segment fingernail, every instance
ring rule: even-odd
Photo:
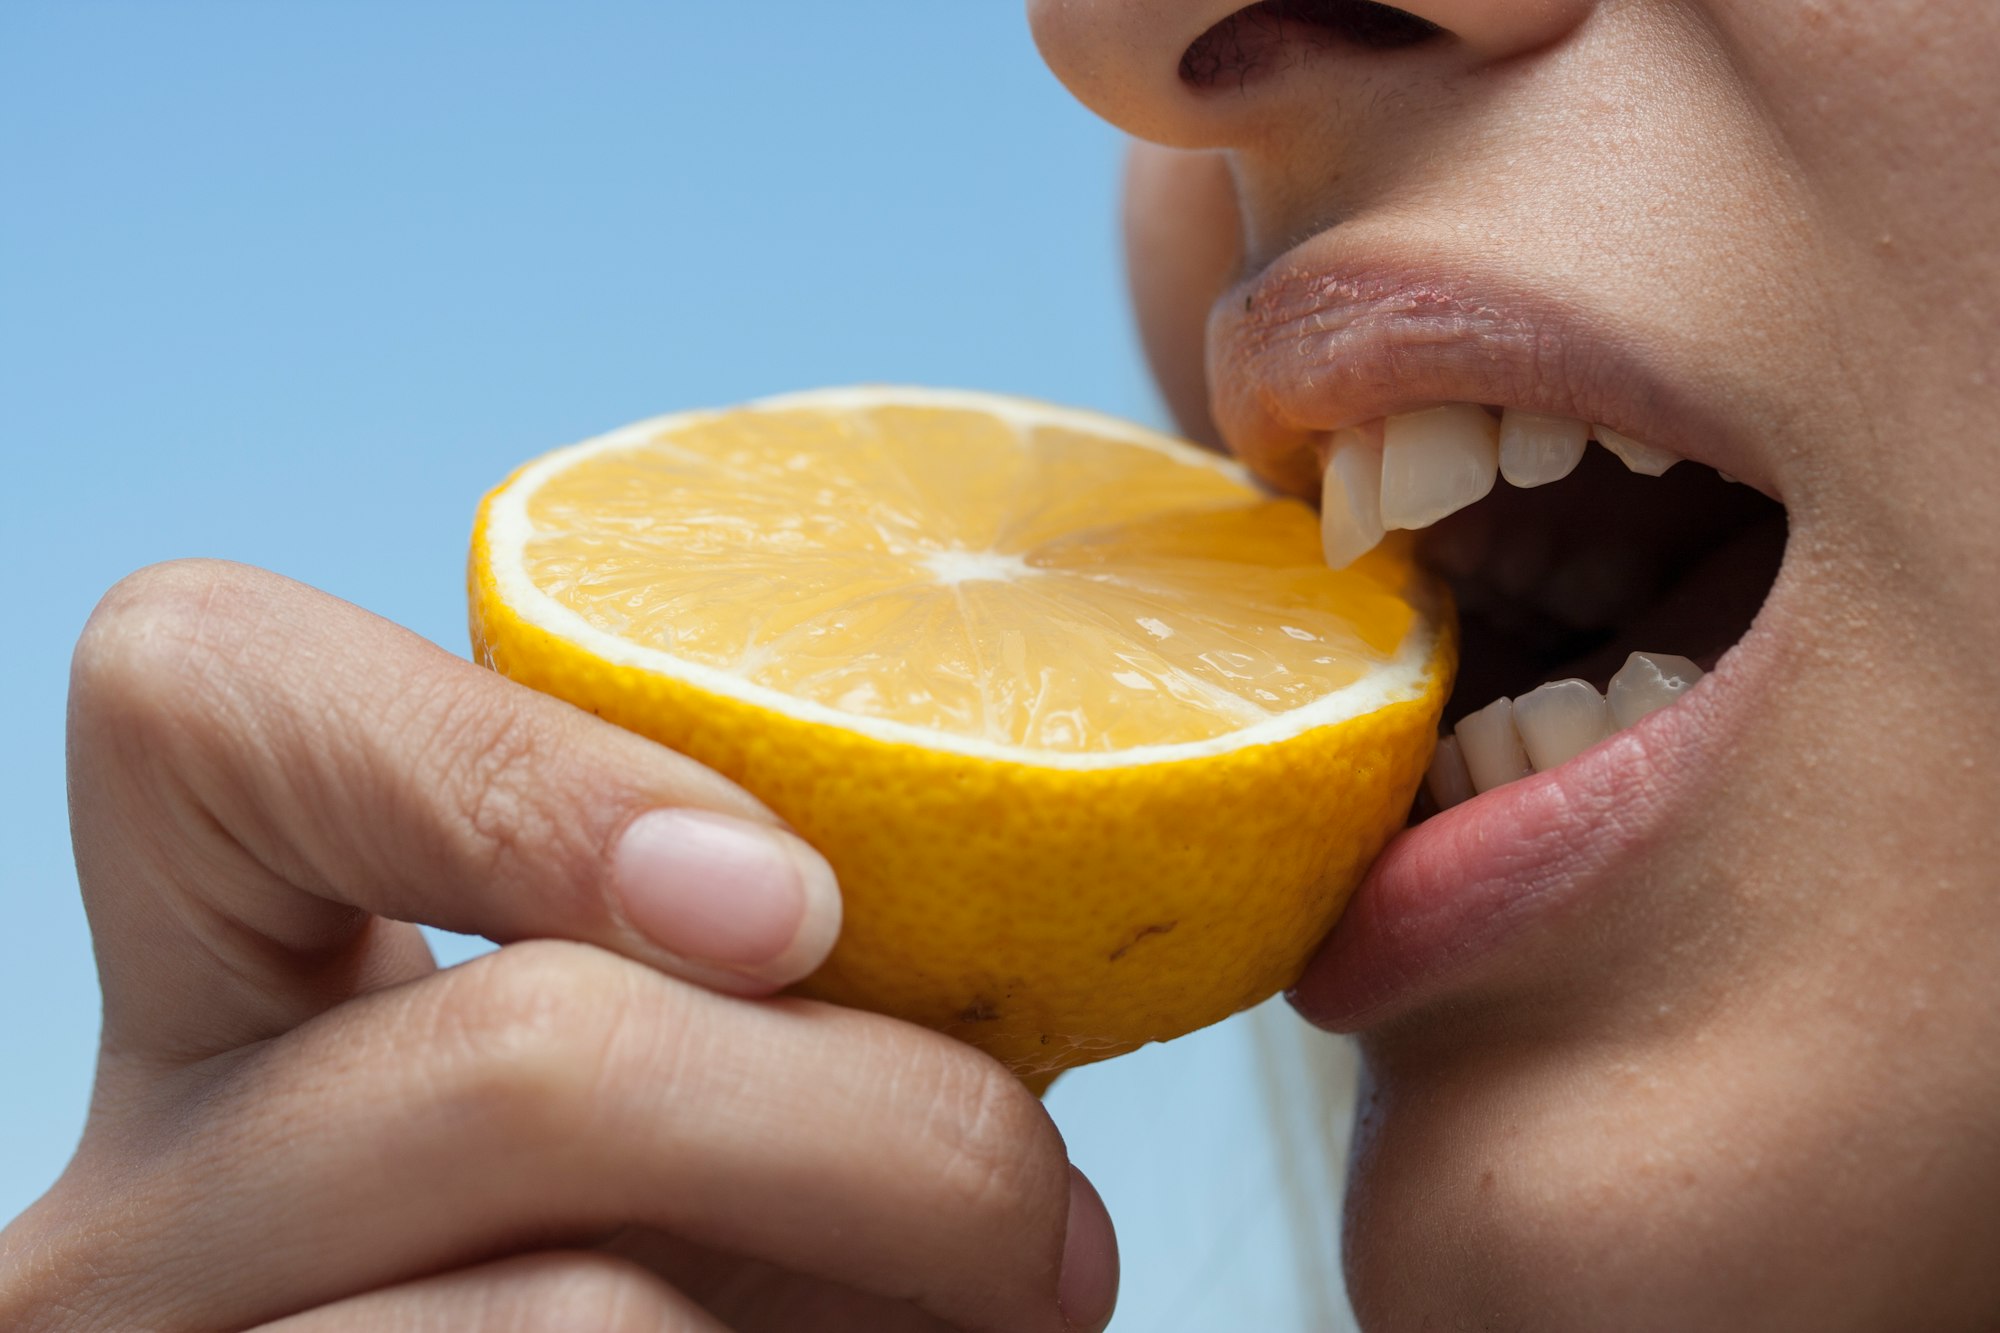
[[[1088,1179],[1072,1165],[1065,1249],[1058,1286],[1058,1303],[1068,1329],[1076,1333],[1098,1333],[1108,1324],[1115,1306],[1119,1282],[1119,1260],[1114,1229],[1107,1209]]]
[[[838,926],[839,898],[832,871],[817,853],[781,831],[713,812],[664,808],[640,815],[627,827],[612,857],[612,878],[630,924],[659,946],[681,957],[732,967],[764,970],[786,961],[798,962],[798,976],[818,963]],[[815,956],[791,958],[802,951]]]

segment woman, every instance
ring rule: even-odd
[[[1983,1328],[2000,1313],[2000,1009],[1995,750],[2000,734],[1993,352],[2000,307],[2000,27],[1978,5],[1732,0],[1423,0],[1396,11],[1350,1],[1050,0],[1030,7],[1049,64],[1089,105],[1147,141],[1131,174],[1135,295],[1163,386],[1192,431],[1210,429],[1278,485],[1315,492],[1330,461],[1368,462],[1393,423],[1438,402],[1504,408],[1557,452],[1582,423],[1656,480],[1592,452],[1572,478],[1498,491],[1432,527],[1433,556],[1463,581],[1471,636],[1460,713],[1532,688],[1571,655],[1639,649],[1704,657],[1753,625],[1697,690],[1585,754],[1451,808],[1392,846],[1294,995],[1310,1019],[1361,1035],[1369,1075],[1348,1203],[1349,1284],[1366,1328]],[[1109,1221],[1036,1103],[984,1058],[924,1031],[805,1003],[740,1004],[810,971],[838,928],[838,894],[823,863],[722,780],[304,588],[235,566],[143,570],[109,595],[77,648],[70,743],[79,864],[104,978],[106,1040],[88,1134],[64,1179],[4,1234],[0,1323],[10,1327],[573,1327],[780,1330],[1101,1328],[1117,1284]],[[527,942],[437,974],[413,929],[387,917]],[[1330,550],[1367,538],[1358,510],[1332,505]]]

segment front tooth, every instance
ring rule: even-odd
[[[1684,657],[1665,654],[1634,652],[1609,683],[1607,694],[1609,710],[1617,728],[1626,728],[1671,703],[1700,680],[1705,674],[1695,663]]]
[[[1389,417],[1385,420],[1380,511],[1383,525],[1391,529],[1422,529],[1484,497],[1492,489],[1497,473],[1497,425],[1492,417],[1476,405],[1452,404]]]
[[[1469,799],[1477,793],[1464,759],[1460,743],[1456,736],[1446,735],[1439,740],[1425,779],[1426,788],[1441,811]]]
[[[1499,428],[1498,463],[1501,474],[1515,487],[1530,488],[1562,479],[1574,469],[1585,452],[1590,430],[1588,423],[1575,419],[1508,408],[1503,411]]]
[[[1538,773],[1550,770],[1607,737],[1612,731],[1606,700],[1590,684],[1576,678],[1546,683],[1514,701],[1514,719],[1529,758]]]
[[[1332,435],[1330,456],[1323,480],[1321,517],[1323,550],[1328,567],[1343,569],[1379,543],[1385,533],[1381,515],[1382,455],[1379,432],[1373,438],[1361,428],[1346,428]]]
[[[1455,731],[1469,776],[1477,791],[1484,792],[1531,774],[1533,770],[1513,718],[1511,700],[1503,697],[1460,720]]]
[[[1602,425],[1592,425],[1591,432],[1604,447],[1616,455],[1633,472],[1657,477],[1683,459],[1671,452],[1640,442]]]

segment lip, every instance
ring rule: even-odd
[[[1271,484],[1297,494],[1316,494],[1320,479],[1319,443],[1330,431],[1441,402],[1471,402],[1544,412],[1597,423],[1716,469],[1784,501],[1770,458],[1703,403],[1674,387],[1678,381],[1648,348],[1655,340],[1549,284],[1504,271],[1491,259],[1451,254],[1448,240],[1427,242],[1415,224],[1398,224],[1396,237],[1384,236],[1391,222],[1372,218],[1331,227],[1280,255],[1223,294],[1212,310],[1207,334],[1211,408],[1233,451]]]

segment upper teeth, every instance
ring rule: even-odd
[[[1383,453],[1379,428],[1371,434],[1356,427],[1336,432],[1330,442],[1330,453],[1323,479],[1322,500],[1323,551],[1328,566],[1342,569],[1378,544],[1384,535],[1381,507]]]
[[[1591,429],[1582,421],[1509,408],[1502,412],[1499,433],[1499,467],[1509,483],[1522,489],[1538,486],[1566,477],[1582,459]]]
[[[1389,529],[1421,529],[1479,500],[1492,490],[1497,472],[1497,424],[1491,416],[1475,405],[1453,404],[1390,417],[1384,421],[1380,501],[1382,524]]]
[[[1328,565],[1341,569],[1373,548],[1387,530],[1424,528],[1488,495],[1500,473],[1515,487],[1539,486],[1562,478],[1575,468],[1592,434],[1634,472],[1658,476],[1679,460],[1677,455],[1637,442],[1608,428],[1547,414],[1507,409],[1499,421],[1475,404],[1449,404],[1397,415],[1335,433],[1329,442],[1322,506],[1323,543]]]
[[[1632,472],[1658,477],[1680,460],[1678,456],[1638,441],[1601,425],[1592,426],[1593,434],[1603,446],[1623,461]]]
[[[1427,788],[1441,809],[1521,777],[1554,768],[1615,732],[1670,704],[1702,678],[1702,670],[1687,658],[1667,654],[1634,652],[1610,682],[1606,698],[1584,681],[1572,679],[1547,683],[1516,699],[1500,698],[1460,720],[1453,735],[1441,739],[1427,778]]]

